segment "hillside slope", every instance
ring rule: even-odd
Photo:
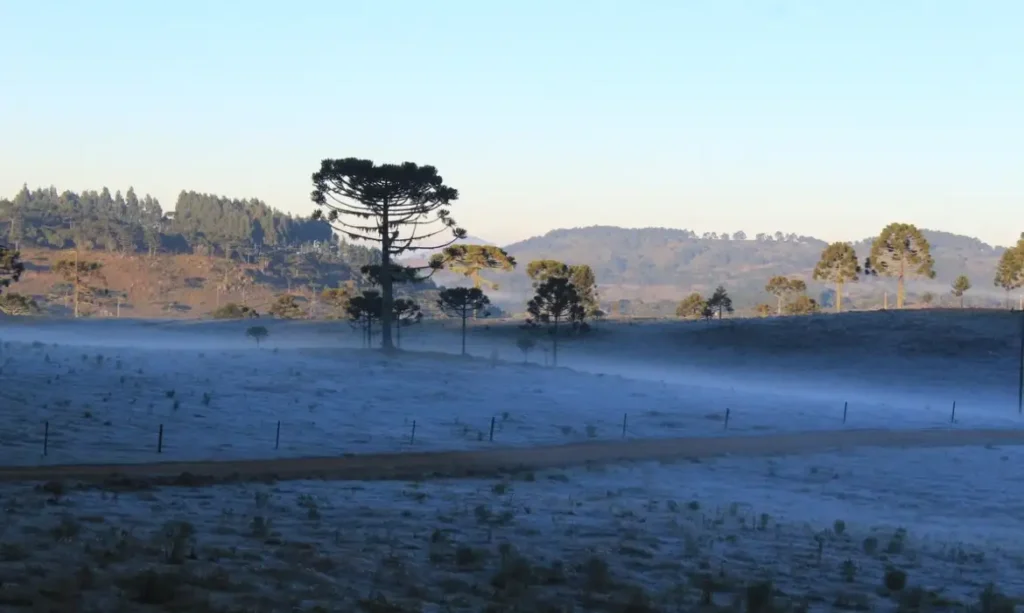
[[[770,299],[763,289],[767,279],[774,275],[791,275],[807,280],[812,295],[816,296],[826,288],[811,281],[811,274],[827,242],[812,237],[794,236],[738,240],[731,238],[704,238],[686,230],[659,228],[630,229],[604,226],[555,230],[505,247],[522,265],[534,259],[549,258],[572,263],[587,263],[593,268],[604,300],[677,300],[692,291],[707,293],[721,283],[728,288],[739,308]],[[999,302],[1005,296],[991,284],[995,269],[1004,248],[988,245],[974,238],[944,232],[925,230],[936,262],[936,280],[910,280],[907,290],[913,294],[928,292],[941,296],[949,293],[949,286],[958,275],[967,274],[975,284],[969,296],[979,303]],[[513,273],[492,273],[488,276],[502,285],[500,300],[522,303],[530,293],[530,284],[522,267]],[[881,302],[881,293],[894,290],[895,282],[890,279],[867,280],[848,288],[852,305]],[[861,260],[868,255],[872,238],[853,243]],[[434,280],[443,285],[463,282],[453,275],[440,275]]]

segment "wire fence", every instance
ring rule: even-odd
[[[127,464],[169,461],[206,461],[331,456],[392,452],[476,450],[497,447],[545,446],[596,441],[768,434],[774,432],[819,431],[852,428],[906,427],[911,428],[955,427],[962,424],[956,401],[947,407],[932,407],[915,412],[915,419],[904,417],[898,425],[873,410],[859,413],[849,401],[809,415],[768,413],[763,408],[746,410],[729,407],[704,411],[638,410],[595,416],[573,423],[570,415],[564,421],[552,416],[499,414],[494,415],[393,417],[394,413],[351,415],[346,419],[306,419],[254,420],[248,423],[231,420],[213,421],[185,415],[130,415],[122,422],[95,419],[88,416],[54,415],[37,423],[22,422],[19,434],[0,445],[0,465],[21,466],[72,464]],[[980,414],[963,424],[973,428],[993,424]]]

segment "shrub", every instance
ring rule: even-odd
[[[258,318],[259,316],[256,310],[250,307],[233,303],[228,303],[214,310],[211,315],[215,319],[243,319]]]

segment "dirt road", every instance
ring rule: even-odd
[[[763,455],[810,453],[862,447],[938,447],[1024,444],[1024,430],[970,430],[936,429],[915,431],[853,430],[776,434],[756,436],[698,437],[663,439],[642,439],[524,448],[504,448],[480,451],[369,454],[332,457],[270,459],[209,462],[178,462],[135,464],[79,465],[0,468],[0,481],[29,481],[68,480],[83,481],[138,480],[158,484],[196,485],[213,481],[235,480],[324,478],[346,480],[369,480],[483,476],[519,470],[529,470],[621,461],[711,457],[725,455]]]

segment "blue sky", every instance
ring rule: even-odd
[[[790,231],[831,240],[861,239],[894,220],[974,235],[1009,245],[1024,228],[1024,4],[1013,0],[705,1],[319,1],[0,1],[0,194],[10,197],[24,183],[76,190],[106,186],[152,193],[169,209],[181,188],[261,199],[288,212],[309,213],[310,175],[325,156],[433,163],[462,196],[452,213],[473,234],[502,244],[559,227],[597,224],[685,227],[701,231]]]

